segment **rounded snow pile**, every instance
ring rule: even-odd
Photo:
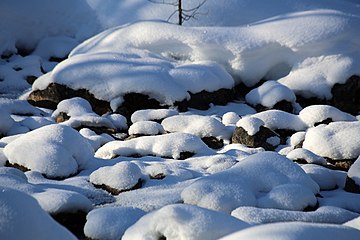
[[[21,136],[10,143],[4,148],[4,153],[10,164],[16,164],[24,167],[28,169],[38,171],[50,178],[63,178],[75,174],[80,170],[84,169],[88,161],[93,158],[93,149],[86,139],[81,136],[78,132],[70,127],[53,124],[37,129]]]
[[[202,239],[217,239],[228,234],[248,227],[249,225],[237,219],[226,214],[201,208],[194,206],[182,204],[175,204],[166,206],[160,209],[147,214],[143,217],[126,231],[122,239],[126,240],[139,239],[187,239],[191,240]]]

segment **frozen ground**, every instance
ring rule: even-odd
[[[352,76],[360,76],[360,4],[355,0],[226,0],[222,1],[208,0],[199,10],[201,14],[180,26],[174,24],[176,17],[165,22],[174,10],[174,6],[157,4],[144,0],[105,1],[95,0],[69,0],[49,2],[45,0],[2,0],[0,7],[0,239],[11,239],[243,239],[360,239],[360,113],[351,114],[329,105],[321,104],[300,107],[300,97],[315,97],[326,101],[333,97],[332,90],[335,85],[344,83]],[[59,99],[55,110],[30,105],[26,99],[34,93],[45,90],[53,84],[63,85],[75,91],[84,91],[109,104],[109,112],[100,114],[94,110],[94,103],[78,96]],[[181,109],[177,103],[189,101],[205,91],[211,93],[222,89],[228,94],[236,92],[237,97],[225,105],[210,104],[208,109]],[[126,96],[131,93],[142,94],[156,100],[163,109],[142,109],[123,116],[120,110],[126,108]],[[192,9],[199,1],[184,1],[184,9]]]

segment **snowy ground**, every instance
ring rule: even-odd
[[[0,7],[0,239],[274,239],[360,239],[360,112],[346,112],[328,104],[300,106],[300,98],[315,98],[331,102],[334,87],[346,83],[349,78],[360,75],[360,3],[355,0],[226,0],[222,1],[208,0],[199,10],[202,14],[180,26],[174,24],[176,17],[165,22],[174,10],[174,6],[155,4],[145,0],[102,1],[98,0],[66,0],[49,2],[45,0],[2,0]],[[108,104],[107,113],[100,113],[94,101],[75,95],[67,99],[58,98],[54,109],[30,105],[28,101],[56,84],[76,93],[86,91],[86,95]],[[181,107],[205,92],[210,94],[221,90],[223,95],[236,93],[226,105],[210,104],[207,110]],[[126,110],[128,94],[141,94],[157,102],[161,109]],[[192,9],[199,1],[184,1],[184,9]]]

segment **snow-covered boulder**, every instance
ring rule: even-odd
[[[103,208],[99,208],[92,211],[88,214],[86,218],[87,220],[84,229],[85,236],[92,239],[99,239],[108,240],[121,239],[121,238],[126,230],[145,214],[145,212],[141,210],[136,208],[124,207],[105,207]]]
[[[23,167],[27,169],[38,171],[50,178],[63,178],[75,174],[86,167],[88,161],[93,158],[93,150],[90,144],[75,130],[70,127],[61,125],[53,124],[35,130],[21,136],[5,146],[4,153],[10,164],[15,164]]]
[[[126,141],[113,141],[106,144],[100,148],[96,151],[95,156],[100,158],[109,159],[119,156],[123,156],[140,155],[144,156],[148,155],[152,155],[164,157],[168,157],[176,159],[183,159],[195,154],[202,154],[213,153],[213,151],[206,146],[200,138],[194,135],[189,134],[185,133],[172,133],[168,134],[155,136],[145,136],[133,139]]]
[[[355,121],[353,122],[334,122],[327,125],[320,125],[316,127],[309,129],[306,134],[304,143],[303,144],[303,148],[307,149],[320,156],[328,158],[334,160],[347,160],[356,159],[360,154],[360,121]]]
[[[30,196],[20,191],[3,187],[0,187],[0,211],[1,215],[0,228],[0,236],[4,239],[37,239],[41,240],[50,239],[77,239],[70,232],[54,220],[41,208],[36,200]]]
[[[338,176],[336,172],[325,167],[314,164],[306,164],[300,167],[318,184],[321,190],[332,190],[342,186],[341,177]]]
[[[191,240],[200,239],[217,239],[233,232],[247,228],[249,225],[237,219],[226,214],[185,204],[175,204],[166,206],[160,209],[147,214],[144,216],[132,226],[126,230],[122,239],[126,240],[139,239],[149,239],[153,240],[165,238],[168,239],[187,239]]]
[[[308,127],[313,127],[318,125],[322,123],[327,123],[339,121],[357,121],[356,117],[355,117],[350,114],[343,112],[340,110],[332,106],[326,105],[312,105],[302,109],[299,113],[299,117],[303,122],[307,124]]]
[[[255,117],[249,116],[251,117],[245,117],[241,119],[236,123],[236,127],[234,132],[232,136],[232,143],[238,143],[243,144],[249,147],[254,147],[252,148],[261,147],[267,150],[274,150],[276,146],[280,145],[280,136],[276,133],[270,129],[264,126],[266,124],[262,120]]]
[[[294,211],[275,209],[264,208],[250,207],[244,206],[246,207],[240,207],[231,212],[231,215],[241,220],[250,224],[260,224],[280,222],[292,222],[296,221],[316,223],[324,223],[341,224],[355,218],[358,214],[342,208],[327,206],[320,207],[314,211],[305,212],[301,211]]]
[[[288,153],[286,156],[287,158],[300,163],[306,163],[323,165],[327,165],[327,161],[322,157],[318,155],[317,155],[310,151],[306,149],[302,148],[296,148]]]
[[[324,239],[333,240],[342,239],[355,240],[360,238],[360,231],[356,229],[349,227],[339,225],[329,224],[317,224],[313,223],[293,222],[278,223],[266,224],[249,228],[232,234],[220,239],[223,240],[235,240],[239,239],[248,240],[256,239],[269,240],[289,239],[296,240],[304,240],[302,239],[313,240]]]
[[[293,112],[293,106],[295,103],[296,97],[292,90],[276,81],[267,81],[261,85],[261,86],[250,91],[245,97],[246,102],[252,106],[257,108],[259,110],[273,109],[277,109],[282,110],[288,112]]]
[[[96,186],[104,189],[115,195],[117,195],[122,192],[141,187],[142,183],[142,179],[143,175],[140,169],[136,164],[129,162],[120,162],[113,166],[108,166],[102,167],[94,171],[90,176],[90,182]]]
[[[131,115],[131,122],[134,123],[140,121],[154,121],[158,122],[168,117],[170,117],[178,114],[178,111],[177,111],[173,109],[146,109],[144,110],[139,110],[135,112]]]
[[[309,206],[315,206],[317,202],[315,195],[319,192],[319,187],[299,166],[288,159],[274,152],[264,152],[252,155],[241,161],[231,168],[222,172],[201,178],[182,191],[181,196],[185,203],[220,211],[229,212],[240,206],[258,206],[268,208],[272,208],[298,210],[302,210]],[[291,196],[290,192],[295,194]]]
[[[128,131],[129,135],[157,135],[165,133],[164,127],[159,123],[152,121],[139,121],[134,123],[129,127]]]

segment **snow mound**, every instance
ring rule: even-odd
[[[236,126],[242,128],[251,136],[255,135],[260,129],[260,127],[265,125],[264,121],[258,118],[250,116],[248,116],[241,118],[237,123],[236,121]]]
[[[260,112],[252,115],[251,117],[260,119],[261,120],[265,123],[265,127],[269,128],[272,130],[281,129],[298,131],[302,131],[306,129],[307,129],[307,127],[304,122],[300,119],[298,115],[296,115],[279,110],[268,110],[266,111]]]
[[[182,192],[181,196],[185,203],[224,212],[230,212],[240,206],[262,206],[268,208],[274,208],[298,210],[310,205],[314,206],[316,202],[315,194],[319,192],[319,187],[299,166],[288,159],[274,152],[265,152],[256,154],[250,156],[238,163],[232,168],[225,171],[201,178],[193,183]],[[288,196],[287,190],[298,192],[295,197]]]
[[[232,111],[228,112],[227,111],[224,115],[223,113],[222,119],[222,123],[226,126],[233,125],[231,126],[236,125],[236,123],[240,120],[240,116],[235,112],[231,112]]]
[[[142,93],[157,100],[162,104],[169,105],[189,98],[188,92],[195,93],[203,91],[213,92],[222,88],[228,89],[241,82],[248,86],[253,86],[280,66],[287,66],[287,75],[271,76],[277,81],[299,94],[309,97],[331,98],[331,87],[337,83],[344,83],[350,76],[358,74],[358,54],[360,34],[353,32],[360,23],[360,17],[339,11],[324,9],[291,13],[243,26],[228,28],[203,27],[199,28],[178,26],[161,22],[138,22],[130,25],[113,28],[99,34],[81,44],[71,52],[69,59],[59,64],[52,72],[41,77],[34,83],[33,90],[44,89],[52,82],[62,84],[74,89],[88,89],[96,98],[110,102],[113,110],[120,106],[126,93]]]
[[[14,121],[8,113],[2,109],[0,109],[0,136],[2,135],[6,135],[6,134],[10,128],[11,128],[14,123]]]
[[[319,185],[321,190],[331,190],[341,186],[341,185],[335,172],[327,168],[318,165],[312,164],[306,164],[302,166],[302,167],[305,172]]]
[[[312,164],[327,165],[327,161],[322,157],[317,155],[310,151],[306,149],[300,148],[298,148],[293,150],[286,155],[287,158],[292,160],[295,161],[305,161],[308,163]]]
[[[0,211],[1,215],[0,228],[0,237],[6,239],[37,239],[42,240],[49,239],[77,239],[70,232],[54,220],[43,210],[41,208],[35,199],[24,193],[16,190],[3,187],[0,187]]]
[[[75,128],[82,126],[95,127],[105,127],[114,129],[115,127],[110,120],[105,117],[100,117],[98,114],[94,113],[90,104],[87,100],[79,97],[68,99],[62,101],[57,105],[57,109],[53,112],[52,117],[56,119],[61,113],[64,113],[70,118],[61,123],[62,124]]]
[[[17,164],[31,170],[39,171],[49,177],[67,177],[85,168],[89,160],[93,159],[93,150],[89,143],[76,131],[69,127],[61,125],[50,125],[34,130],[21,136],[5,146],[4,153],[8,160],[12,164]]]
[[[131,115],[131,122],[133,123],[141,121],[159,121],[164,119],[178,114],[178,111],[171,109],[148,109],[144,110],[139,110],[135,112]]]
[[[232,211],[231,215],[237,218],[250,224],[260,224],[280,222],[300,221],[302,222],[325,223],[341,224],[355,218],[358,214],[341,208],[328,206],[320,207],[312,212],[292,211],[286,210],[272,209],[268,209],[252,207],[240,207]]]
[[[185,133],[171,133],[163,135],[155,136],[146,136],[133,139],[126,141],[113,141],[106,144],[97,150],[95,154],[95,157],[107,159],[113,158],[117,156],[129,156],[139,154],[143,156],[148,155],[152,155],[164,157],[169,157],[175,159],[181,159],[181,153],[188,152],[195,154],[200,154],[213,153],[213,151],[207,147],[203,141],[197,136]]]
[[[83,128],[78,132],[85,138],[86,138],[93,148],[94,150],[95,151],[101,147],[103,145],[111,141],[114,141],[114,138],[109,135],[105,133],[103,133],[99,135],[97,134],[93,131],[87,128]]]
[[[99,208],[92,211],[87,215],[87,219],[86,223],[84,227],[84,232],[87,237],[93,239],[101,239],[106,240],[121,239],[126,229],[132,225],[146,213],[139,209],[127,207],[107,207],[105,208]]]
[[[275,81],[267,81],[259,87],[252,90],[248,93],[245,97],[246,102],[253,106],[260,105],[264,106],[268,108],[272,108],[275,104],[281,101],[285,101],[289,102],[294,103],[296,99],[296,97],[292,90],[291,90],[287,87]]]
[[[215,118],[209,116],[193,115],[175,115],[164,119],[161,123],[165,131],[170,132],[182,132],[192,134],[201,137],[211,137],[209,136],[218,137],[222,137],[225,127],[220,121]]]
[[[360,121],[354,122],[334,122],[327,125],[320,125],[316,127],[309,129],[306,134],[304,143],[302,147],[311,151],[320,156],[329,158],[335,160],[349,159],[353,159],[357,158],[360,154]]]
[[[348,177],[355,181],[356,184],[360,185],[360,155],[354,163],[353,163],[348,171]]]
[[[308,125],[308,127],[314,127],[315,124],[318,124],[326,120],[329,120],[333,122],[340,121],[357,121],[356,117],[353,116],[347,113],[343,112],[336,108],[332,106],[326,105],[312,105],[305,108],[299,112],[299,116],[302,121]]]
[[[165,133],[165,131],[162,125],[159,123],[151,121],[138,121],[131,125],[129,129],[128,130],[129,135],[156,135]]]
[[[147,214],[138,221],[126,231],[122,239],[126,240],[129,239],[157,239],[161,238],[172,239],[217,239],[223,236],[238,230],[241,230],[248,227],[249,225],[226,214],[213,211],[189,205],[179,204],[174,205],[169,205]]]
[[[105,185],[120,191],[129,190],[135,186],[141,180],[142,174],[141,170],[136,164],[129,162],[120,162],[113,166],[108,166],[102,167],[90,174],[90,182],[98,186]]]
[[[296,222],[287,222],[283,223],[278,223],[266,224],[249,228],[245,230],[234,233],[221,239],[224,240],[241,239],[248,240],[252,239],[273,240],[304,240],[302,239],[313,240],[324,239],[333,240],[342,239],[355,240],[360,238],[360,231],[356,229],[344,226],[331,224],[319,224]]]

